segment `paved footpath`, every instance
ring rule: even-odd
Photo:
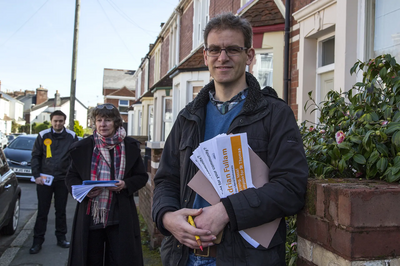
[[[31,247],[33,240],[33,229],[36,217],[36,213],[32,217],[25,225],[23,229],[14,240],[8,249],[3,254],[0,259],[0,266],[63,266],[67,264],[68,255],[69,249],[62,248],[56,245],[57,241],[55,234],[55,215],[54,204],[52,204],[49,213],[46,233],[45,238],[45,242],[43,243],[41,251],[37,254],[29,254],[29,250]],[[67,206],[67,225],[68,227],[67,240],[70,241],[70,232],[72,228],[72,223],[76,205],[76,201],[69,195]]]

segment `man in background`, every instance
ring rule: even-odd
[[[57,110],[50,114],[51,124],[51,128],[39,132],[32,151],[31,167],[33,176],[37,185],[38,209],[36,221],[34,228],[34,235],[33,244],[29,251],[31,255],[39,252],[45,239],[45,235],[47,224],[48,215],[52,199],[54,194],[54,203],[56,219],[55,220],[55,234],[57,238],[57,245],[63,248],[69,248],[70,244],[66,238],[67,229],[66,216],[66,207],[68,196],[68,192],[64,181],[70,162],[68,151],[71,144],[78,140],[77,135],[72,131],[65,128],[66,115],[61,110]],[[46,177],[42,174],[54,176],[51,185],[45,184]]]

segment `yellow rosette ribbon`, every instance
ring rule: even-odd
[[[50,145],[52,144],[52,140],[48,138],[44,140],[44,144],[46,147],[46,158],[50,158],[52,157]]]

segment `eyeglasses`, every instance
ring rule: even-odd
[[[235,46],[229,46],[225,48],[222,48],[217,46],[214,46],[203,49],[206,51],[207,56],[212,57],[219,57],[223,49],[226,52],[227,56],[236,56],[240,54],[243,50],[246,50],[250,48]]]
[[[115,108],[115,106],[111,104],[100,104],[102,105],[98,105],[97,104],[96,109],[100,109],[107,108],[109,110],[111,110]]]

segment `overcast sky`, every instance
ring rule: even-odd
[[[0,69],[1,91],[35,90],[41,85],[48,90],[48,97],[53,98],[57,89],[60,93],[61,97],[70,96],[74,22],[75,18],[75,0],[0,0]],[[139,67],[140,59],[146,55],[149,50],[149,44],[154,42],[161,30],[160,23],[166,22],[179,2],[179,0],[81,0],[78,47],[76,97],[86,106],[92,106],[99,102],[103,102],[102,92],[103,68],[126,69],[135,70]]]

